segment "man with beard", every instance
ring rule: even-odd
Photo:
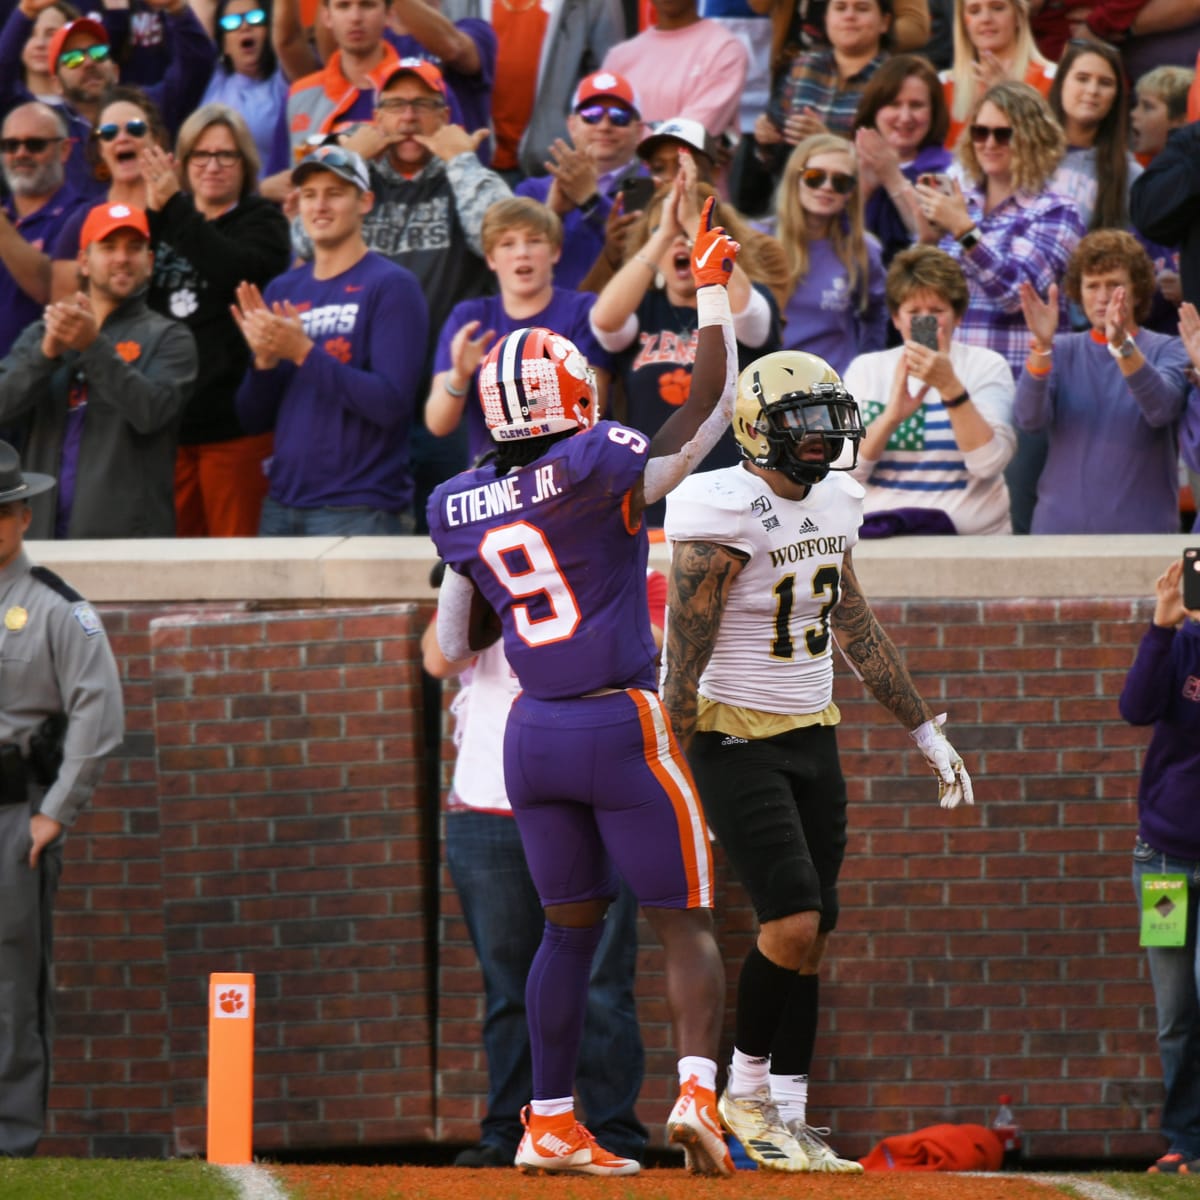
[[[50,261],[45,247],[52,245],[64,221],[77,207],[81,199],[64,184],[65,163],[70,151],[67,126],[61,116],[44,103],[32,102],[11,110],[0,127],[0,168],[9,196],[0,205],[0,356],[7,354],[20,331],[36,319],[49,297]]]
[[[105,203],[91,209],[82,227],[79,266],[85,290],[46,307],[43,318],[26,328],[0,366],[0,422],[27,421],[24,463],[32,470],[57,474],[57,490],[34,500],[30,536],[38,539],[172,537],[175,529],[174,474],[178,424],[198,372],[195,342],[187,327],[150,311],[144,299],[153,264],[146,213],[129,205]]]

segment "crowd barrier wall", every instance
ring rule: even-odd
[[[438,785],[448,778],[451,745],[437,721],[446,701],[420,672],[419,639],[433,606],[426,539],[30,543],[30,552],[98,604],[122,668],[129,732],[91,805],[69,835],[57,912],[55,1069],[44,1154],[156,1157],[204,1152],[207,985],[210,971],[250,971],[257,977],[255,1152],[374,1150],[475,1140],[486,1093],[480,976],[440,854]],[[811,1120],[834,1126],[840,1151],[861,1156],[881,1137],[941,1122],[985,1122],[1000,1093],[1011,1093],[1030,1159],[1108,1160],[1157,1156],[1160,1089],[1153,1006],[1130,881],[1138,773],[1149,732],[1122,723],[1115,701],[1150,613],[1154,578],[1191,538],[906,539],[865,544],[854,552],[861,583],[973,773],[976,806],[947,812],[909,739],[838,661],[835,697],[845,714],[840,739],[850,791],[850,843],[841,886],[841,920],[822,969],[822,1018],[812,1082]],[[659,952],[643,921],[637,986],[648,1059],[640,1110],[656,1144],[676,1087]],[[753,935],[753,916],[718,852],[717,924],[730,980],[723,1055],[728,1053],[735,974]]]

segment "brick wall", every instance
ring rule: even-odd
[[[59,1029],[47,1153],[160,1155],[203,1151],[206,976],[213,970],[250,970],[258,976],[256,1150],[474,1140],[486,1080],[477,1034],[482,1002],[478,972],[445,872],[432,894],[427,887],[437,833],[421,802],[422,750],[417,640],[428,608],[404,603],[301,611],[162,604],[101,606],[126,678],[129,738],[67,846],[57,939]],[[1137,773],[1147,733],[1121,724],[1114,701],[1150,609],[1144,601],[879,602],[875,605],[929,697],[947,710],[976,782],[977,806],[947,813],[909,741],[840,664],[836,696],[846,718],[840,737],[853,808],[840,920],[821,980],[824,1010],[812,1091],[813,1119],[835,1126],[839,1148],[861,1155],[880,1137],[938,1121],[983,1121],[1001,1091],[1011,1091],[1031,1156],[1093,1159],[1157,1153],[1158,1068],[1152,1008],[1129,881]],[[657,1137],[673,1092],[674,1055],[661,992],[661,957],[643,923],[637,992],[649,1057],[641,1114]],[[718,926],[732,981],[753,933],[753,919],[719,857]]]

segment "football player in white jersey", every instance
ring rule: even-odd
[[[939,729],[946,715],[934,716],[858,586],[851,557],[862,515],[863,488],[849,476],[863,431],[856,404],[828,363],[812,354],[786,350],[759,358],[740,375],[733,427],[745,460],[737,466],[691,476],[668,496],[665,530],[672,552],[663,697],[698,784],[707,819],[752,901],[761,928],[739,977],[733,1060],[718,1112],[760,1167],[786,1171],[858,1172],[860,1164],[839,1157],[806,1121],[807,1084],[818,1020],[818,966],[837,917],[837,880],[846,844],[846,788],[839,764],[835,727],[841,717],[832,699],[833,637],[874,697],[908,729],[935,773],[943,808],[974,801],[964,762]],[[851,452],[835,467],[848,442]]]

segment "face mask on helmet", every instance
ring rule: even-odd
[[[760,403],[759,411],[753,418],[753,429],[749,425],[749,414],[742,418],[747,436],[737,436],[744,455],[758,466],[779,471],[792,481],[809,487],[823,480],[831,470],[852,470],[856,464],[859,443],[863,432],[857,404],[840,383],[818,381],[807,390],[788,393],[771,403],[765,403],[760,389],[755,397],[753,384],[750,395]],[[851,451],[848,460],[835,466],[848,441]]]
[[[494,441],[508,443],[589,427],[595,422],[597,405],[594,374],[582,352],[568,339],[545,328],[524,328],[508,334],[491,349],[480,367],[479,390],[485,421]]]

